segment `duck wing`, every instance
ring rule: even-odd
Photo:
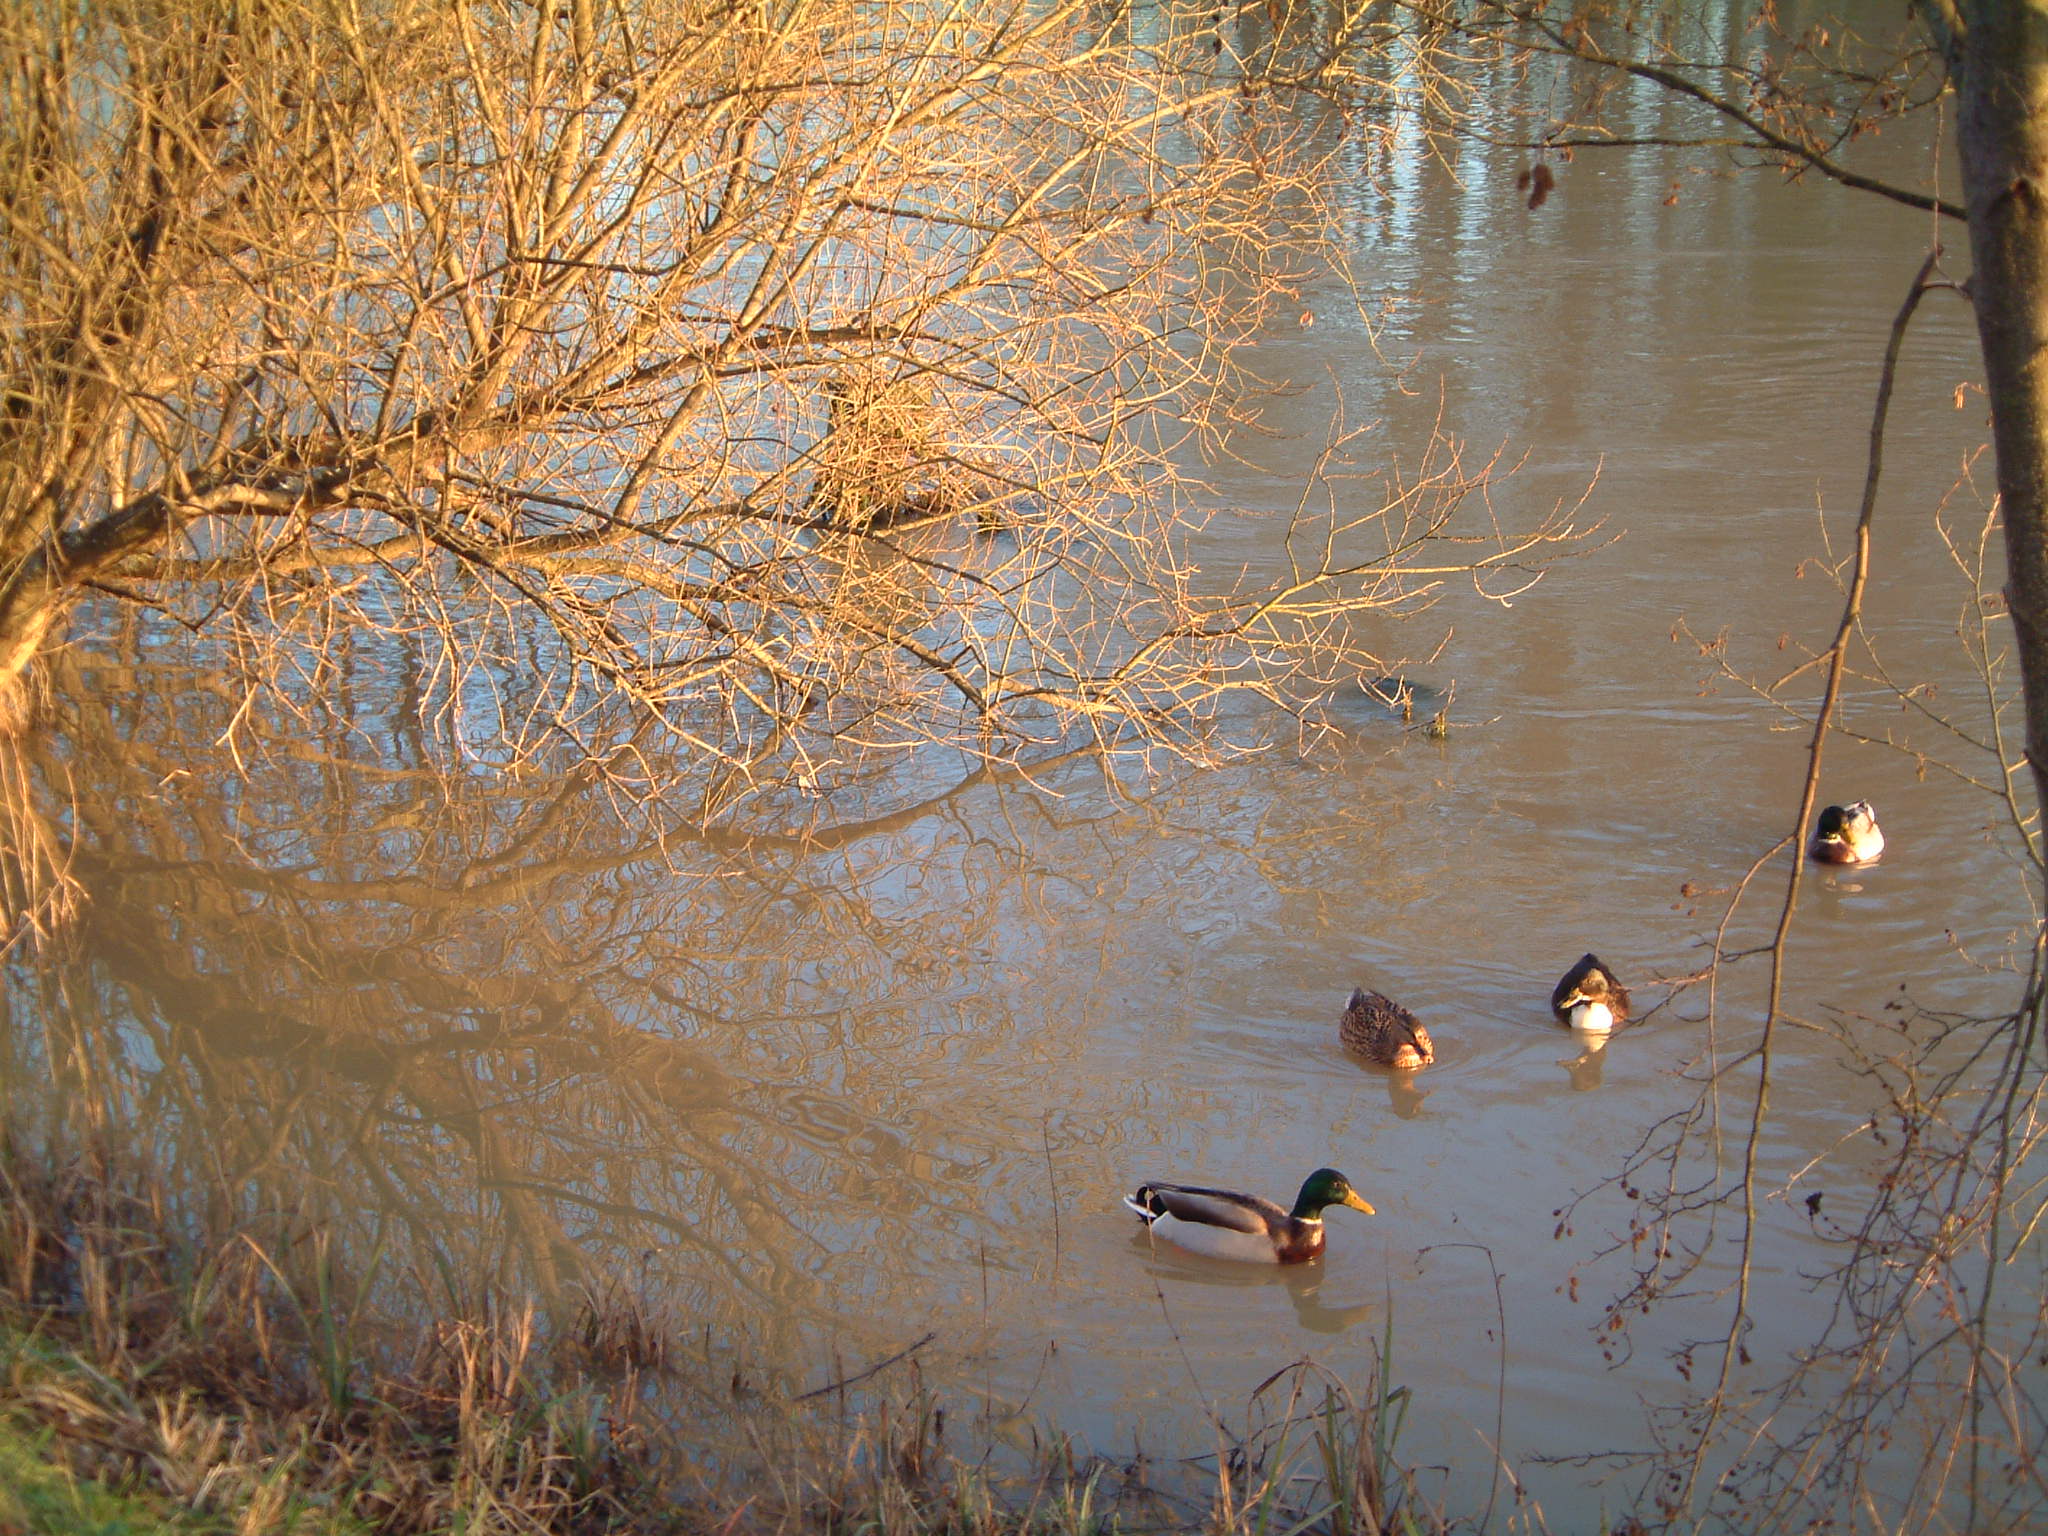
[[[1345,1017],[1360,1027],[1382,1027],[1398,1029],[1407,1038],[1412,1038],[1412,1031],[1420,1022],[1410,1010],[1381,993],[1355,989],[1347,1006]]]
[[[1142,1184],[1127,1203],[1154,1218],[1169,1214],[1182,1221],[1253,1234],[1267,1234],[1286,1224],[1289,1214],[1274,1203],[1255,1196],[1227,1190],[1163,1183]]]

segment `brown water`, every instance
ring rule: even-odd
[[[1375,347],[1334,289],[1304,297],[1314,324],[1275,331],[1258,361],[1301,385],[1213,476],[1221,506],[1289,508],[1336,399],[1406,453],[1440,409],[1453,433],[1527,462],[1493,492],[1504,522],[1577,498],[1607,540],[1507,602],[1456,589],[1388,645],[1435,658],[1409,675],[1451,698],[1442,741],[1359,699],[1339,702],[1345,739],[1327,752],[1110,794],[1091,761],[967,784],[813,845],[631,835],[596,781],[444,785],[395,710],[343,741],[272,739],[241,781],[215,750],[238,701],[124,641],[78,665],[109,702],[66,738],[87,893],[80,952],[9,1049],[16,1085],[46,1080],[149,1129],[175,1157],[219,1165],[250,1203],[292,1200],[357,1234],[402,1233],[415,1289],[626,1287],[792,1387],[819,1383],[932,1333],[924,1369],[1001,1435],[1051,1424],[1108,1453],[1201,1454],[1269,1372],[1307,1354],[1358,1384],[1391,1329],[1393,1378],[1414,1390],[1402,1454],[1432,1466],[1454,1511],[1484,1507],[1497,1447],[1567,1530],[1632,1501],[1635,1484],[1537,1459],[1646,1446],[1644,1407],[1683,1396],[1670,1349],[1725,1328],[1727,1302],[1700,1294],[1635,1321],[1630,1352],[1595,1333],[1627,1266],[1595,1256],[1628,1228],[1630,1201],[1600,1193],[1558,1238],[1556,1210],[1611,1176],[1655,1121],[1692,1103],[1709,1036],[1703,987],[1588,1054],[1549,1021],[1548,988],[1580,951],[1596,948],[1653,1005],[1665,978],[1700,970],[1734,882],[1794,826],[1812,675],[1778,709],[1717,674],[1719,663],[1774,677],[1832,634],[1840,596],[1817,561],[1847,548],[1883,336],[1930,233],[1924,219],[1866,198],[1755,174],[1696,174],[1648,153],[1574,163],[1544,210],[1521,207],[1508,151],[1439,164],[1396,142],[1379,186],[1360,147],[1350,233],[1366,292],[1392,303]],[[2034,918],[1999,803],[1907,752],[1835,738],[1822,794],[1875,801],[1892,845],[1877,868],[1808,882],[1792,954],[1789,1012],[1765,1139],[1756,1370],[1817,1333],[1829,1302],[1800,1279],[1825,1261],[1804,1196],[1855,1209],[1859,1164],[1794,1172],[1856,1128],[1873,1107],[1835,1040],[1894,1029],[1890,1000],[1952,1015],[2006,1010]],[[1981,730],[1984,710],[1955,631],[1970,597],[1933,523],[1983,425],[1966,315],[1938,298],[1915,329],[1894,413],[1868,626],[1890,671]],[[1151,1252],[1116,1197],[1141,1176],[1227,1181],[1282,1197],[1320,1163],[1346,1169],[1379,1213],[1333,1212],[1329,1257],[1306,1274],[1248,1274]],[[1436,1036],[1438,1064],[1411,1079],[1363,1068],[1336,1046],[1337,1011],[1358,982],[1407,1000]],[[1895,731],[1982,778],[1988,765],[1866,678],[1852,688],[1846,723],[1871,737]],[[1763,967],[1753,960],[1725,973],[1713,1032],[1725,1049],[1753,1034]],[[1226,517],[1208,539],[1227,564],[1272,560],[1272,519]],[[1754,943],[1783,888],[1783,861],[1768,866],[1733,931]],[[329,768],[369,744],[392,766],[384,777]],[[1967,544],[1982,515],[1973,493],[1947,514]],[[1726,1283],[1729,1258],[1716,1248],[1695,1291]]]

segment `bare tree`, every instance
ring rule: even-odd
[[[1214,752],[1214,703],[1235,688],[1299,709],[1372,663],[1355,616],[1415,601],[1455,570],[1526,580],[1561,520],[1509,537],[1479,518],[1468,549],[1436,545],[1485,478],[1444,442],[1369,496],[1332,473],[1275,516],[1284,579],[1239,583],[1203,575],[1194,539],[1213,508],[1190,475],[1198,449],[1255,397],[1240,346],[1332,262],[1318,223],[1332,174],[1312,119],[1283,102],[1320,88],[1358,41],[1347,26],[1266,39],[1247,60],[1210,25],[1095,0],[950,8],[795,0],[692,0],[487,7],[276,0],[234,6],[12,4],[0,12],[0,248],[0,677],[16,678],[85,599],[127,601],[231,633],[252,678],[317,677],[341,627],[438,639],[421,700],[455,753],[510,764],[562,743],[644,777],[619,706],[692,747],[706,816],[769,783],[829,786],[853,759],[934,740],[986,759],[1076,738]]]

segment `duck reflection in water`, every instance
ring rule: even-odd
[[[1421,1112],[1428,1093],[1420,1085],[1417,1074],[1409,1071],[1391,1070],[1381,1073],[1385,1080],[1389,1104],[1394,1114],[1403,1119],[1416,1119]]]
[[[1582,1036],[1584,1048],[1577,1057],[1560,1060],[1559,1065],[1565,1067],[1573,1092],[1590,1092],[1601,1087],[1608,1040],[1606,1035]]]
[[[1394,1114],[1403,1119],[1414,1119],[1420,1114],[1429,1092],[1423,1085],[1421,1072],[1409,1067],[1390,1067],[1358,1062],[1358,1069],[1384,1081],[1389,1104]]]
[[[1213,1286],[1284,1286],[1300,1327],[1311,1332],[1333,1336],[1378,1313],[1378,1305],[1370,1300],[1344,1305],[1325,1299],[1326,1268],[1322,1260],[1297,1265],[1255,1267],[1191,1255],[1165,1245],[1148,1245],[1148,1271],[1159,1283],[1177,1282]]]

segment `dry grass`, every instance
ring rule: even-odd
[[[1362,1404],[1309,1366],[1279,1372],[1254,1402],[1255,1427],[1221,1441],[1213,1472],[1138,1457],[1115,1462],[1082,1455],[1056,1435],[1009,1472],[949,1444],[946,1407],[909,1360],[883,1387],[786,1397],[754,1381],[690,1379],[673,1323],[625,1292],[590,1293],[551,1329],[533,1309],[489,1305],[403,1324],[379,1313],[320,1236],[278,1215],[208,1224],[179,1209],[145,1163],[102,1149],[60,1158],[0,1139],[0,1462],[14,1502],[0,1502],[0,1531],[611,1532],[873,1532],[901,1536],[1085,1536],[1105,1530],[1205,1530],[1225,1536],[1360,1536],[1445,1529],[1391,1455],[1404,1395],[1376,1385]]]
[[[426,1321],[411,1337],[395,1337],[336,1271],[327,1244],[282,1222],[258,1222],[200,1241],[186,1235],[162,1188],[141,1169],[104,1155],[54,1166],[13,1145],[0,1158],[0,1417],[13,1433],[42,1436],[44,1455],[70,1478],[148,1493],[241,1530],[360,1527],[389,1532],[679,1530],[605,1433],[599,1396],[542,1366],[536,1317],[530,1310]]]

